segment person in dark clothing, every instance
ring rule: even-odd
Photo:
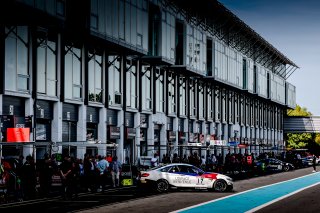
[[[41,194],[46,197],[50,195],[51,188],[52,182],[52,178],[54,170],[53,162],[52,161],[48,154],[46,154],[45,153],[44,158],[41,162],[39,170],[39,178],[40,184]]]
[[[36,174],[36,168],[33,157],[29,155],[29,156],[26,157],[26,161],[20,169],[21,185],[23,194],[23,198],[26,200],[30,199],[35,198],[36,194],[36,181],[37,183]]]
[[[177,153],[174,153],[172,161],[172,163],[180,163],[180,159]]]
[[[90,155],[86,153],[84,156],[83,165],[83,170],[84,174],[83,179],[84,179],[85,187],[84,185],[85,190],[90,191],[94,191],[96,190],[95,177],[95,166]]]
[[[65,156],[63,161],[60,166],[60,171],[62,182],[62,195],[63,199],[71,199],[72,195],[72,189],[73,171],[71,158],[69,156]]]
[[[317,158],[314,154],[312,160],[313,172],[316,172],[316,162]]]

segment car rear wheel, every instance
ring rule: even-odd
[[[169,185],[168,181],[164,180],[160,180],[156,182],[156,190],[161,193],[166,192],[169,190]]]
[[[227,183],[226,182],[226,181],[219,179],[217,180],[216,180],[213,186],[214,191],[220,192],[224,192],[227,191],[228,187]]]

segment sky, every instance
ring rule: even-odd
[[[286,81],[296,86],[296,102],[299,106],[304,107],[315,116],[320,116],[320,0],[217,0],[257,33],[284,55],[299,67]]]

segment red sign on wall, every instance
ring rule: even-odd
[[[7,142],[29,142],[30,140],[30,128],[7,128]]]

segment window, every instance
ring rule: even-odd
[[[199,85],[198,89],[199,89],[198,93],[199,97],[198,104],[199,107],[198,108],[199,118],[202,118],[202,120],[205,116],[205,102],[204,89],[204,85],[203,83],[199,83]]]
[[[150,50],[149,55],[156,56],[158,56],[159,52],[160,40],[160,22],[161,14],[159,8],[152,4],[150,4],[149,15],[150,13],[149,20],[149,35],[151,35],[151,37],[149,39],[149,47],[148,49]]]
[[[51,139],[51,123],[49,119],[41,119],[37,118],[36,121],[36,128],[35,132],[36,136],[36,141],[50,141]]]
[[[148,156],[148,150],[147,141],[140,141],[140,156]]]
[[[152,104],[151,87],[151,67],[148,65],[142,65],[141,75],[142,80],[141,84],[143,85],[141,87],[142,89],[141,93],[142,97],[142,109],[145,110],[151,110],[152,108]]]
[[[90,23],[90,27],[93,29],[97,29],[98,27],[98,10],[99,6],[98,4],[98,0],[91,0],[91,12]]]
[[[235,105],[234,98],[234,93],[231,91],[229,91],[228,98],[228,119],[230,123],[234,123],[234,111],[235,113],[234,106],[235,106],[234,103]]]
[[[175,96],[176,98],[175,89],[175,75],[171,72],[169,72],[168,75],[168,113],[171,114],[175,113],[176,109],[176,101]]]
[[[221,119],[221,104],[220,95],[220,91],[218,87],[216,87],[215,92],[215,117],[216,122],[219,122]]]
[[[212,73],[213,69],[213,43],[211,39],[207,39],[207,76],[213,76],[213,71]]]
[[[89,101],[96,102],[102,102],[102,94],[103,90],[102,88],[103,80],[102,82],[103,77],[102,68],[102,54],[94,53],[90,53],[89,51],[88,73],[89,91]]]
[[[65,97],[68,99],[77,99],[81,100],[82,98],[82,92],[83,82],[81,68],[81,49],[77,48],[73,46],[65,46]]]
[[[197,106],[196,95],[196,84],[195,80],[190,79],[189,88],[189,109],[190,117],[195,117],[196,115]]]
[[[176,52],[175,50],[175,63],[176,65],[180,65],[184,64],[183,54],[184,50],[184,40],[183,42],[184,34],[184,27],[183,23],[177,20],[176,19],[175,43],[176,47],[175,45]]]
[[[119,9],[118,7],[119,15],[118,13],[119,17],[119,38],[123,40],[125,39],[125,15],[126,13],[125,8],[125,4],[124,0],[119,0]],[[127,12],[129,12],[128,10]],[[128,31],[127,33],[129,33]]]
[[[179,106],[180,110],[179,114],[182,115],[186,116],[187,110],[187,99],[186,94],[187,96],[186,81],[186,77],[182,76],[180,77],[179,78],[179,97],[178,102],[179,100]]]
[[[250,119],[249,121],[250,116],[252,117],[254,117],[250,115],[250,100],[249,98],[245,98],[245,123],[246,125],[250,125]]]
[[[108,72],[108,93],[109,91],[108,98],[109,96],[108,101],[109,105],[118,105],[122,104],[121,81],[121,60],[120,56],[116,56],[110,55],[112,56],[108,56],[108,65],[109,63]]]
[[[57,14],[63,17],[65,16],[65,4],[64,0],[57,0],[56,6]]]
[[[214,118],[214,112],[213,97],[213,91],[211,86],[210,84],[207,88],[207,117],[210,121],[211,120]]]
[[[247,89],[248,88],[247,73],[247,61],[244,57],[243,60],[242,66],[243,76],[243,89]]]
[[[240,121],[240,111],[242,111],[238,108],[240,108],[239,100],[239,97],[237,93],[235,93],[234,96],[234,107],[235,123],[237,123],[237,125]]]
[[[57,71],[56,66],[57,56],[56,39],[54,38],[42,37],[38,37],[37,40],[38,47],[37,48],[37,92],[43,94],[50,96],[57,96]]]
[[[156,102],[156,111],[159,112],[164,112],[164,102],[165,104],[164,95],[164,72],[160,68],[156,68],[156,72],[155,76],[156,86],[155,88],[156,92],[156,98],[155,96]]]
[[[97,140],[98,136],[98,125],[95,123],[87,123],[87,130],[86,134],[87,132],[86,139],[88,141],[92,141]]]
[[[127,59],[126,62],[126,70],[127,68],[126,75],[126,98],[126,103],[127,107],[136,108],[137,108],[137,97],[138,99],[137,92],[137,61],[133,59]]]
[[[77,123],[73,121],[63,121],[62,124],[62,141],[68,142],[73,141],[77,141]]]
[[[257,93],[258,82],[257,81],[258,70],[256,69],[258,69],[256,65],[254,65],[253,70],[253,92],[256,93]]]
[[[6,35],[5,42],[5,83],[6,81],[5,88],[6,90],[28,92],[29,90],[29,79],[30,77],[28,67],[28,62],[29,58],[28,54],[29,48],[29,44],[28,27],[24,26],[5,27],[5,34]]]
[[[221,95],[222,99],[221,100],[221,108],[222,118],[222,122],[226,122],[227,120],[227,95],[225,90],[222,90]]]

